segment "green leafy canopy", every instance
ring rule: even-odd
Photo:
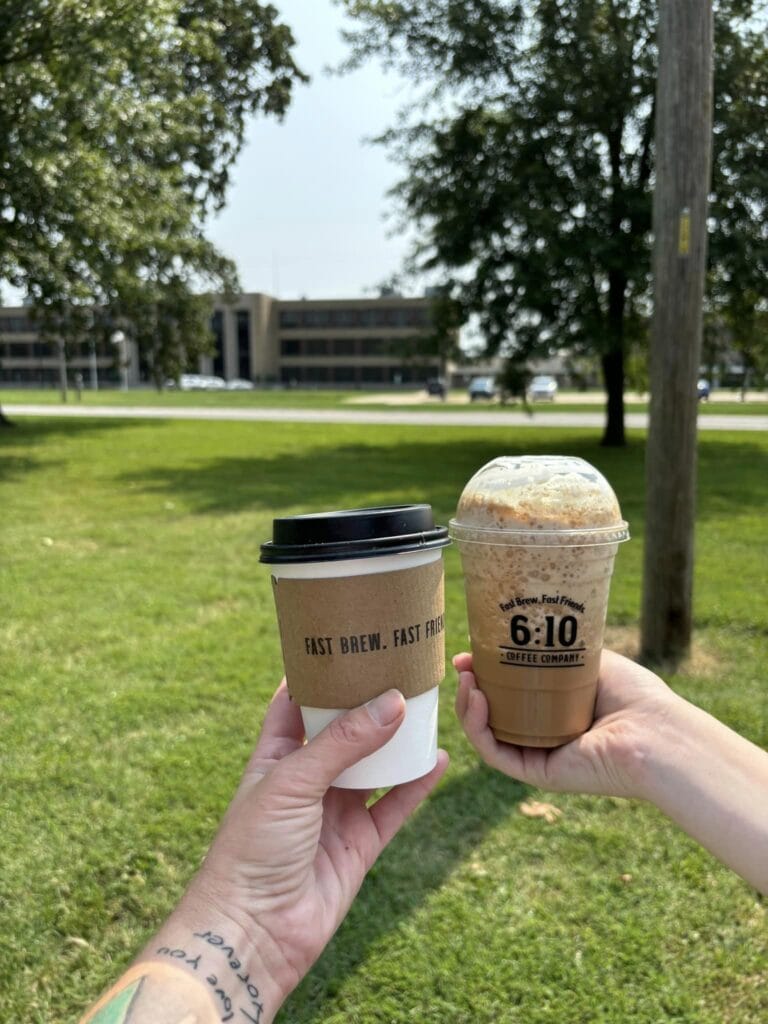
[[[28,291],[45,325],[77,335],[95,307],[105,327],[120,319],[154,354],[157,373],[176,372],[186,358],[208,344],[208,306],[195,292],[233,290],[237,285],[234,265],[207,242],[202,229],[207,214],[223,205],[231,166],[241,148],[247,119],[254,113],[283,116],[295,84],[306,79],[292,58],[293,36],[272,5],[243,0],[0,0],[0,278]]]

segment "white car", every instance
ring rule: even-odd
[[[226,390],[239,391],[246,391],[254,390],[254,385],[252,381],[245,379],[236,378],[228,381],[226,385]]]
[[[488,376],[474,377],[470,382],[468,388],[468,393],[470,402],[480,401],[485,399],[491,401],[496,398],[498,391],[494,377]]]
[[[224,379],[218,376],[197,374],[182,374],[179,379],[179,389],[183,391],[200,390],[204,391],[215,390],[223,390],[227,387]]]
[[[558,390],[558,384],[554,377],[547,375],[538,375],[533,378],[528,389],[529,398],[533,401],[539,400],[550,401],[554,401]]]

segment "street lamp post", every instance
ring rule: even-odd
[[[59,362],[59,378],[61,398],[62,402],[66,403],[68,399],[67,364],[66,353],[66,346],[63,338],[57,338],[57,343]]]
[[[122,330],[117,330],[111,335],[110,339],[111,343],[119,347],[119,354],[118,358],[121,371],[121,391],[128,391],[128,368],[127,339],[125,334]]]
[[[97,362],[96,341],[92,334],[90,342],[90,382],[91,390],[98,391],[99,387],[98,380],[98,366]]]

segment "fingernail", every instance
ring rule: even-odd
[[[381,726],[388,725],[401,715],[404,701],[401,693],[395,689],[391,689],[369,701],[366,706],[370,715],[375,722]]]

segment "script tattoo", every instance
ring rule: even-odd
[[[222,1024],[234,1020],[237,1012],[239,1020],[255,1024],[261,1024],[264,1008],[259,989],[251,979],[250,973],[244,966],[234,947],[222,936],[208,930],[193,933],[193,937],[218,950],[223,960],[225,974],[221,977],[220,959],[213,970],[205,966],[205,982],[210,986]],[[168,957],[186,965],[197,972],[201,967],[201,953],[163,946],[156,950],[156,955]]]

